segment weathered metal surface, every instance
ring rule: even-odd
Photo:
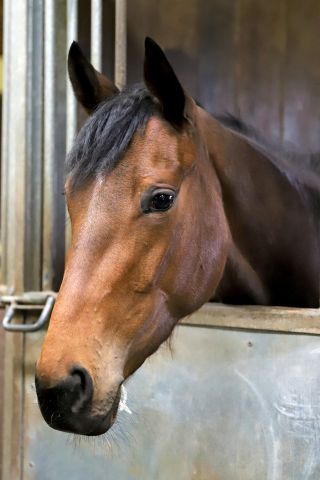
[[[2,169],[1,201],[2,205],[1,228],[2,253],[1,258],[1,283],[7,286],[6,293],[20,293],[28,289],[38,290],[45,285],[50,289],[58,286],[63,268],[63,261],[64,203],[62,192],[63,165],[65,154],[65,70],[60,68],[65,60],[65,1],[35,0],[7,0],[5,4],[4,35],[5,39],[4,66],[5,86],[3,98]],[[25,338],[19,333],[5,335],[5,346],[3,399],[4,411],[2,436],[3,480],[22,479],[24,402],[23,394],[24,376],[24,356]],[[23,318],[18,316],[17,321],[23,324]],[[44,43],[44,34],[48,41]],[[44,55],[46,60],[43,68]]]
[[[66,99],[67,97],[66,106],[66,152],[70,151],[73,142],[77,132],[77,116],[78,114],[77,101],[73,91],[71,83],[67,75],[66,76]],[[66,59],[71,43],[78,40],[78,0],[67,0],[67,24],[66,47]],[[67,207],[65,207],[65,215],[66,219],[65,226],[65,246],[67,252],[71,237],[71,226]]]
[[[26,167],[26,180],[25,217],[26,227],[24,252],[25,270],[24,290],[41,289],[41,278],[42,222],[42,210],[43,206],[42,191],[43,169],[42,163],[43,157],[43,104],[44,100],[43,91],[43,62],[38,59],[43,59],[44,45],[44,24],[43,20],[44,10],[44,0],[32,0],[28,2],[28,9],[27,72],[27,110],[26,155],[25,159]]]
[[[64,164],[66,149],[66,18],[66,0],[45,0],[45,41],[44,64],[44,93],[45,97],[44,108],[44,172],[43,187],[44,191],[43,212],[43,248],[42,285],[44,289],[52,289],[56,290],[59,288],[64,268],[65,237],[65,202],[62,194],[64,186]]]
[[[2,218],[1,233],[3,249],[3,255],[1,266],[3,281],[7,286],[9,290],[16,289],[22,291],[24,287],[24,264],[25,228],[26,206],[25,202],[26,194],[26,164],[27,142],[27,116],[28,112],[27,91],[28,66],[27,61],[27,43],[28,33],[27,18],[27,3],[19,0],[15,2],[7,1],[5,5],[4,38],[5,60],[4,78],[5,88],[3,100],[3,122],[4,126],[2,150],[2,176],[3,180],[2,189]],[[19,21],[19,25],[15,24],[12,19]],[[19,51],[20,55],[15,54]]]
[[[117,86],[121,89],[126,85],[127,69],[127,4],[126,0],[116,0],[115,25],[115,82]]]
[[[1,283],[6,285],[8,293],[21,292],[27,287],[39,288],[39,270],[41,250],[39,244],[41,237],[40,225],[42,220],[36,216],[41,210],[41,190],[40,186],[42,173],[40,162],[41,158],[41,114],[36,113],[42,102],[41,69],[40,61],[42,45],[41,37],[42,27],[41,19],[42,5],[41,0],[17,0],[13,2],[8,0],[4,3],[4,68],[5,86],[3,94],[3,127],[2,136],[1,241],[2,245],[1,266]],[[20,479],[21,473],[21,452],[23,448],[23,399],[22,390],[24,375],[23,362],[24,344],[22,334],[10,335],[6,333],[4,366],[5,374],[3,386],[3,413],[2,472],[2,480]]]
[[[179,326],[173,335],[171,351],[166,345],[144,365],[126,385],[128,392],[127,407],[132,413],[121,411],[115,430],[105,439],[75,439],[69,435],[53,431],[44,424],[35,401],[33,382],[33,364],[42,343],[41,335],[28,336],[26,369],[25,480],[54,480],[65,478],[72,480],[115,480],[258,480],[318,480],[320,476],[320,458],[318,454],[320,446],[319,414],[320,408],[320,371],[316,368],[320,353],[320,339],[308,336]]]

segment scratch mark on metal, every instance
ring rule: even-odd
[[[319,424],[320,416],[319,409],[320,405],[292,400],[293,396],[290,400],[279,404],[274,403],[274,407],[279,414],[284,417],[287,418],[290,423],[290,427],[287,432],[296,437],[304,439],[308,446],[308,452],[303,467],[303,479],[313,478],[312,477],[318,467],[319,435]]]
[[[281,480],[281,473],[279,468],[278,455],[278,444],[272,423],[272,415],[265,400],[253,382],[242,373],[236,369],[233,369],[237,376],[243,380],[254,394],[258,400],[260,405],[263,410],[267,415],[265,416],[269,419],[268,428],[263,424],[262,425],[263,432],[266,440],[266,444],[268,455],[267,476],[267,480]],[[267,441],[269,435],[271,442]]]

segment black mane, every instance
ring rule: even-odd
[[[81,129],[71,150],[67,157],[66,164],[66,173],[70,176],[72,187],[80,187],[89,179],[103,172],[111,171],[123,156],[137,130],[144,128],[151,116],[160,115],[159,108],[154,99],[144,86],[135,85],[110,98],[102,103]]]

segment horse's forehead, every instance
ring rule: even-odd
[[[159,150],[163,150],[171,151],[175,154],[180,145],[180,140],[178,132],[175,131],[173,127],[166,122],[160,118],[156,117],[151,117],[146,126],[144,130],[143,134],[138,136],[138,143],[141,149],[143,147],[151,152]]]
[[[169,136],[170,128],[169,126],[164,120],[157,116],[153,116],[148,120],[145,131],[147,136],[156,136],[160,134],[165,136]]]
[[[191,139],[186,132],[179,132],[161,118],[154,116],[149,120],[144,130],[138,133],[135,137],[129,152],[131,156],[135,157],[142,169],[151,164],[159,168],[180,167],[187,162],[185,158],[194,157],[194,146]]]

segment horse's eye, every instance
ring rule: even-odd
[[[166,189],[158,189],[147,193],[142,200],[141,206],[144,213],[159,212],[163,212],[169,210],[173,204],[176,197],[176,193],[172,190]]]
[[[173,194],[161,193],[157,193],[151,200],[150,205],[151,209],[155,210],[164,211],[169,209],[173,203],[174,199],[174,195]]]

